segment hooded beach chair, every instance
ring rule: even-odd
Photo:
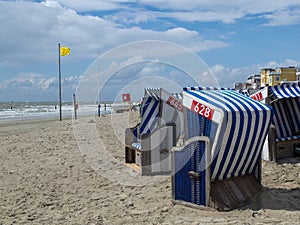
[[[184,145],[179,147],[173,147],[172,152],[172,192],[174,201],[190,205],[214,207],[223,210],[233,209],[241,205],[258,192],[260,185],[260,168],[261,152],[264,140],[267,134],[273,114],[272,110],[267,106],[248,97],[234,91],[222,89],[222,90],[194,87],[184,88],[183,95],[183,99],[185,127]]]
[[[300,82],[296,83],[283,84],[275,86],[268,86],[262,89],[249,97],[259,101],[271,106],[274,110],[274,116],[271,128],[268,137],[264,146],[263,155],[263,159],[268,160],[276,161],[281,158],[294,157],[294,151],[300,147]]]
[[[161,88],[146,88],[143,100],[141,104],[141,122],[132,128],[127,128],[125,132],[125,163],[134,168],[143,175],[155,175],[170,174],[171,170],[171,149],[180,139],[182,132],[182,101],[179,99],[181,95],[173,95]]]

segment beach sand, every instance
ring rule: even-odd
[[[146,224],[300,224],[300,161],[277,164],[269,162],[263,162],[262,182],[263,186],[262,191],[251,203],[241,208],[226,212],[198,209],[172,203],[171,188],[171,177],[141,177],[124,165],[124,128],[135,125],[138,120],[136,113],[120,113],[94,118],[80,118],[73,122],[70,118],[62,121],[52,120],[47,120],[16,122],[0,122],[0,224]]]

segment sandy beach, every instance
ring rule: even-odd
[[[171,177],[141,177],[129,168],[124,165],[124,128],[135,125],[138,120],[137,113],[119,113],[96,118],[92,117],[80,118],[78,120],[66,119],[61,122],[57,120],[39,120],[16,122],[0,122],[0,224],[138,224],[299,224],[300,218],[300,159],[278,164],[263,161],[262,176],[262,190],[253,201],[241,208],[226,212],[198,209],[172,203],[171,186]]]

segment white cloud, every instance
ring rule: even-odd
[[[30,100],[33,101],[46,101],[44,100],[52,101],[58,98],[58,80],[56,77],[52,77],[48,78],[43,74],[31,73],[22,73],[14,77],[4,81],[0,83],[0,101],[11,101],[9,100],[18,101]],[[76,87],[77,87],[81,77],[79,76],[74,76],[62,79],[62,92],[64,100],[72,100],[72,93],[75,93]]]
[[[21,63],[25,64],[29,62],[43,62],[56,61],[57,53],[57,43],[61,43],[71,48],[71,55],[64,60],[76,62],[82,59],[95,57],[97,50],[105,51],[121,44],[134,41],[150,39],[171,41],[185,46],[195,51],[201,51],[216,48],[221,48],[227,45],[221,41],[209,40],[204,40],[198,32],[180,28],[171,29],[163,31],[157,31],[149,29],[144,29],[137,27],[123,28],[112,22],[95,16],[87,15],[80,15],[71,9],[60,6],[57,2],[51,1],[47,1],[42,3],[24,2],[0,2],[0,20],[1,28],[0,35],[1,39],[0,46],[1,51],[0,56],[1,60],[0,65],[18,65]],[[67,4],[68,2],[59,1],[63,6],[63,3]],[[120,3],[120,1],[114,4]]]
[[[128,0],[124,1],[120,0],[100,0],[102,1],[96,0],[59,0],[56,2],[58,2],[62,5],[73,9],[80,12],[92,11],[96,11],[115,10],[124,8],[128,8],[126,6],[121,4],[124,3],[137,2]],[[50,4],[55,1],[50,1],[46,0],[45,3],[51,2]]]
[[[300,22],[300,9],[292,9],[288,10],[283,10],[277,11],[272,14],[268,14],[263,16],[265,18],[270,21],[263,25],[266,26],[270,26],[274,27],[275,26],[290,25],[299,24]]]
[[[61,8],[62,6],[56,1],[55,1],[45,0],[47,1],[40,3],[48,7],[55,8]]]
[[[248,15],[267,13],[271,13],[290,8],[291,7],[300,7],[300,2],[297,0],[275,1],[263,0],[245,0],[241,1],[237,0],[220,1],[202,0],[204,1],[194,0],[189,0],[188,5],[185,1],[177,0],[160,0],[156,1],[148,0],[142,0],[143,3],[151,5],[163,10],[174,11],[173,17],[183,20],[192,21],[213,21],[233,22],[237,19],[243,18]],[[177,14],[179,12],[184,14]],[[201,16],[201,14],[205,15],[207,16]],[[192,15],[194,15],[194,20]]]
[[[71,50],[71,55],[63,58],[64,66],[68,64],[71,67],[75,67],[84,60],[88,61],[95,58],[99,50],[103,52],[125,43],[142,40],[160,40],[174,42],[196,52],[206,51],[212,49],[228,47],[228,43],[221,41],[227,39],[220,35],[220,40],[205,39],[202,34],[190,28],[177,26],[174,21],[201,22],[220,21],[224,23],[233,23],[242,18],[256,18],[264,19],[257,22],[267,26],[278,26],[300,23],[300,0],[273,1],[261,0],[229,0],[224,2],[207,0],[192,0],[188,2],[180,0],[143,0],[139,1],[133,0],[107,0],[103,1],[95,0],[60,0],[56,1],[46,1],[39,3],[31,1],[0,1],[0,22],[1,26],[0,35],[0,75],[5,77],[10,68],[15,69],[25,65],[33,72],[36,68],[45,64],[49,67],[57,67],[57,43],[69,46]],[[4,92],[9,95],[9,90],[20,96],[27,94],[31,96],[35,93],[35,97],[48,96],[55,96],[57,91],[57,79],[48,74],[43,75],[35,73],[23,73],[18,76],[7,80],[0,83],[2,97]],[[221,85],[230,86],[235,82],[244,81],[249,74],[259,72],[261,67],[289,66],[293,64],[299,67],[299,63],[292,60],[287,60],[283,63],[269,62],[264,65],[253,65],[241,68],[228,68],[222,65],[216,65],[211,68],[215,73]],[[168,23],[165,29],[147,28],[138,27],[143,23],[152,22],[161,23]],[[70,92],[76,88],[77,76],[63,79],[63,84],[70,88]],[[151,73],[155,74],[159,72],[156,67],[146,67],[139,70],[146,74]],[[91,15],[95,11],[101,11],[101,17]],[[189,24],[192,28],[195,24]],[[166,54],[162,48],[162,54]],[[43,71],[40,67],[38,71]],[[4,71],[5,66],[8,70]],[[137,72],[139,68],[135,68]]]
[[[180,71],[163,64],[153,62],[149,62],[141,65],[137,64],[124,68],[116,74],[106,83],[102,94],[107,99],[113,98],[126,90],[127,91],[133,90],[133,92],[141,93],[144,87],[167,87],[178,90],[184,86],[195,85],[191,80],[185,80],[188,78]],[[54,101],[58,99],[58,79],[54,77],[47,78],[46,75],[35,73],[22,73],[17,76],[7,80],[0,82],[0,101],[22,101],[26,100],[35,101]],[[259,74],[261,68],[269,67],[272,68],[290,66],[300,67],[300,62],[291,59],[287,59],[282,63],[272,61],[262,64],[256,64],[244,67],[236,68],[229,68],[219,64],[215,65],[210,68],[218,82],[220,86],[233,88],[234,82],[245,82],[248,76],[252,74]],[[72,76],[62,79],[62,86],[63,100],[72,100],[72,94],[75,93],[82,76]],[[137,100],[141,95],[135,95]],[[126,79],[127,83],[124,83],[124,79]],[[93,85],[97,88],[97,84]]]
[[[121,18],[134,19],[136,23],[168,17],[184,21],[222,21],[227,23],[232,22],[247,15],[255,14],[268,13],[267,15],[260,15],[269,21],[266,25],[271,26],[296,23],[300,22],[299,3],[295,1],[276,2],[260,1],[256,4],[251,1],[228,1],[224,3],[207,1],[189,1],[189,5],[182,1],[112,1],[80,1],[62,0],[60,1],[46,1],[41,3],[27,2],[10,2],[4,1],[0,2],[0,21],[1,27],[0,36],[1,40],[0,45],[0,66],[17,66],[21,64],[25,65],[31,62],[40,62],[45,63],[57,61],[57,43],[68,45],[71,49],[71,55],[65,59],[76,63],[82,59],[95,58],[97,50],[105,51],[119,45],[133,41],[150,39],[170,41],[184,46],[196,52],[225,47],[229,45],[221,40],[213,40],[205,39],[196,31],[181,27],[159,31],[137,27],[124,28],[120,20],[115,23],[108,19],[87,15],[79,15],[76,11],[125,9],[109,15],[118,19],[118,12],[120,12]],[[166,11],[144,11],[145,5],[159,8]],[[133,7],[130,3],[134,3],[138,6]],[[290,10],[290,6],[295,7]]]
[[[172,18],[180,21],[191,22],[204,22],[221,21],[224,23],[234,23],[236,20],[250,16],[261,16],[261,14],[266,14],[263,17],[269,21],[266,25],[274,26],[274,24],[283,25],[290,24],[290,22],[284,14],[292,16],[293,23],[299,23],[296,12],[300,6],[300,2],[297,0],[274,1],[264,0],[245,0],[241,1],[237,0],[220,1],[202,0],[190,0],[187,2],[180,0],[158,0],[122,1],[111,0],[101,1],[94,0],[90,1],[85,1],[59,0],[60,3],[66,6],[79,11],[87,11],[120,10],[122,10],[108,17],[114,21],[122,22],[124,24],[138,24],[138,23],[158,20],[164,18]],[[152,11],[149,11],[149,7],[151,7]],[[129,3],[135,3],[134,5]]]

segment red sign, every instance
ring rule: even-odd
[[[178,110],[181,111],[183,110],[183,108],[182,104],[180,100],[172,96],[169,96],[168,101],[167,99],[167,104],[168,104]]]
[[[123,102],[129,102],[131,100],[130,97],[130,93],[126,93],[128,94],[122,94],[122,98]]]
[[[260,92],[258,93],[253,96],[250,97],[255,100],[259,100],[263,99],[262,92]]]
[[[204,117],[210,120],[212,120],[214,112],[214,110],[194,100],[192,101],[191,110]]]

